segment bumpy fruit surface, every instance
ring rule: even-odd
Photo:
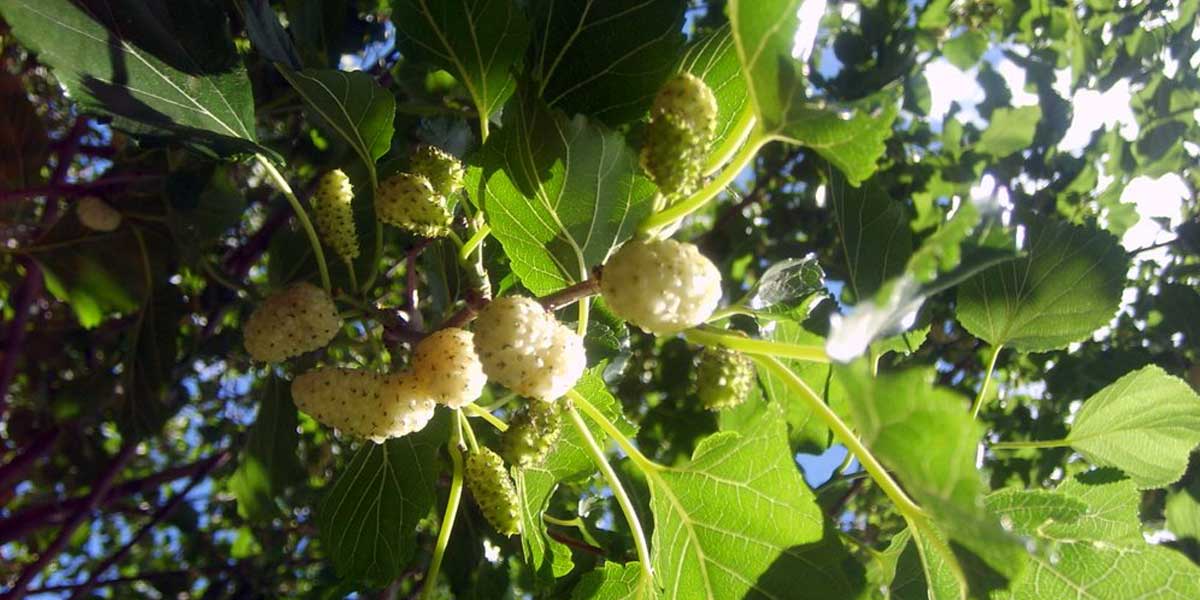
[[[665,82],[656,96],[650,112],[650,120],[644,132],[644,140],[640,154],[640,164],[664,195],[673,196],[691,193],[700,181],[715,131],[718,106],[712,91],[702,80],[684,72]]]
[[[692,129],[698,134],[711,138],[715,131],[718,106],[714,93],[704,81],[688,73],[680,73],[661,86],[653,102],[651,110],[651,118],[655,119],[662,116],[674,116],[681,120],[682,124]]]
[[[448,234],[451,217],[445,196],[437,193],[430,182],[426,177],[409,173],[401,173],[391,177],[380,184],[375,200],[376,214],[381,221],[408,230],[425,237],[439,237]]]
[[[513,465],[522,468],[527,468],[541,465],[555,445],[561,434],[562,421],[560,405],[556,402],[536,402],[528,404],[509,421],[509,428],[501,435],[500,448],[502,456]]]
[[[508,473],[502,458],[490,449],[482,446],[479,451],[468,456],[465,468],[465,481],[482,513],[487,520],[497,531],[507,537],[520,532],[520,519],[518,509],[518,500],[515,487]]]
[[[644,140],[639,157],[642,168],[663,194],[670,196],[688,194],[694,191],[703,174],[704,162],[708,153],[709,139],[699,135],[672,114],[653,119],[646,127]]]
[[[348,177],[344,172],[339,169],[328,172],[322,176],[313,197],[313,205],[317,227],[325,243],[345,260],[351,260],[359,256],[359,249],[352,212],[353,189]]]
[[[476,400],[482,392],[487,380],[483,367],[475,350],[473,341],[474,335],[468,331],[456,328],[446,328],[434,332],[419,342],[414,349],[411,369],[417,379],[437,402],[451,408],[459,408]]]
[[[433,146],[423,145],[418,148],[411,157],[411,173],[425,177],[437,193],[448,197],[462,189],[465,172],[461,163],[457,158],[439,148]]]
[[[706,347],[701,354],[697,370],[697,393],[704,406],[711,410],[721,410],[742,404],[747,398],[754,384],[755,372],[753,362],[741,353],[721,347]]]
[[[719,271],[694,245],[668,240],[632,240],[626,243],[608,260],[603,269],[600,285],[603,298],[615,314],[649,332],[661,334],[674,333],[703,323],[714,311],[721,297],[721,279]]]
[[[88,196],[80,199],[76,206],[76,213],[80,223],[89,229],[101,232],[110,232],[116,230],[120,225],[122,221],[121,213],[99,198],[92,196]]]
[[[525,297],[510,296],[495,299],[481,311],[474,325],[476,349],[488,377],[523,396],[544,401],[555,401],[573,387],[586,367],[586,358],[582,339],[575,332],[561,324],[536,301]]]
[[[245,325],[244,346],[254,360],[267,362],[280,362],[289,358],[324,347],[337,333],[342,323],[333,300],[320,288],[303,281],[268,296],[260,306],[253,311]]]
[[[328,367],[308,372],[297,377],[292,384],[293,400],[298,408],[321,423],[349,434],[379,443],[423,429],[433,417],[435,404],[418,382],[410,374],[389,375],[360,370]]]

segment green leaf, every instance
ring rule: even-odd
[[[693,598],[793,597],[797,589],[821,590],[827,597],[854,598],[862,591],[862,571],[849,557],[821,513],[813,495],[798,472],[786,440],[785,426],[776,411],[764,411],[758,421],[743,432],[719,432],[700,442],[689,465],[647,472],[655,524],[651,546],[655,580],[666,599]]]
[[[1003,157],[1031,147],[1037,125],[1041,117],[1041,108],[1036,105],[1017,108],[999,108],[993,112],[989,126],[983,133],[975,146],[976,151],[996,157]]]
[[[210,250],[219,237],[240,223],[246,207],[246,199],[231,179],[229,170],[223,167],[187,169],[171,173],[167,180],[165,194],[168,200],[167,224],[182,254],[196,261],[203,260],[203,252]]]
[[[1106,469],[1081,474],[1063,483],[1053,492],[1041,490],[1000,492],[989,497],[988,505],[1010,518],[1018,531],[1043,544],[1047,549],[1031,554],[1029,569],[1013,583],[1010,594],[1001,597],[1017,599],[1071,598],[1088,599],[1128,598],[1193,598],[1200,594],[1200,569],[1178,552],[1147,543],[1141,533],[1141,524],[1138,517],[1141,495],[1132,481]]]
[[[447,437],[446,420],[435,418],[423,431],[379,444],[367,443],[360,447],[325,495],[317,509],[317,523],[324,552],[328,555],[340,577],[363,580],[382,586],[401,575],[414,555],[418,523],[430,512],[435,501],[438,470],[435,461],[438,448]]]
[[[851,185],[857,185],[871,176],[876,170],[876,162],[885,150],[884,141],[891,136],[891,126],[898,113],[897,90],[890,90],[847,106],[808,104],[804,98],[804,78],[801,64],[791,57],[798,22],[797,13],[800,0],[729,0],[728,12],[737,51],[762,133],[768,137],[810,147],[842,171]]]
[[[987,35],[978,31],[968,30],[946,42],[942,48],[943,54],[948,61],[960,70],[967,70],[976,64],[987,49],[989,44]]]
[[[67,303],[81,325],[89,329],[95,327],[111,314],[127,314],[139,309],[139,298],[147,296],[140,249],[130,229],[121,229],[111,234],[100,234],[84,229],[72,216],[68,216],[40,241],[49,248],[45,252],[31,248],[32,255],[41,265],[45,274],[47,290],[56,298]]]
[[[280,63],[292,69],[300,69],[302,64],[291,38],[281,24],[278,16],[271,6],[269,0],[238,0],[237,8],[244,21],[247,35],[258,52],[269,61]]]
[[[291,400],[289,383],[271,374],[260,390],[258,416],[240,453],[238,467],[231,477],[229,485],[238,503],[238,514],[247,520],[261,522],[272,518],[279,513],[275,500],[292,482],[303,481],[303,472],[297,454],[299,442],[297,411]]]
[[[497,111],[514,91],[513,66],[521,59],[529,38],[529,26],[518,4],[510,1],[468,0],[441,2],[434,0],[403,0],[393,3],[393,21],[401,33],[400,42],[415,53],[454,74],[470,94],[478,112],[481,124],[486,124],[490,116]]]
[[[803,305],[817,293],[824,290],[825,286],[824,272],[815,256],[801,259],[791,258],[772,264],[753,285],[739,304],[758,313],[773,314],[781,314],[788,313]]]
[[[983,433],[982,427],[972,420],[966,409],[967,401],[953,392],[933,385],[932,373],[919,369],[872,377],[864,360],[850,365],[836,367],[836,375],[846,387],[848,404],[859,435],[879,460],[897,475],[904,487],[934,522],[938,531],[923,526],[923,520],[912,519],[919,542],[948,548],[954,553],[940,552],[941,560],[956,561],[971,590],[976,593],[996,586],[994,574],[1009,578],[1020,572],[1024,549],[1000,527],[999,520],[984,509],[982,496],[985,486],[975,465],[975,452]]]
[[[538,94],[545,102],[570,114],[580,113],[594,116],[612,127],[642,118],[659,87],[668,76],[683,48],[684,38],[682,32],[685,3],[674,0],[535,0],[530,5],[533,24],[531,72],[538,88]]]
[[[636,562],[621,564],[605,562],[602,568],[595,569],[582,576],[572,593],[571,600],[649,600],[658,596],[649,581],[642,579],[640,564]]]
[[[1167,529],[1179,539],[1189,538],[1200,542],[1200,480],[1193,480],[1189,486],[1170,492],[1166,500],[1164,512],[1166,519]]]
[[[395,101],[391,94],[376,83],[370,75],[364,72],[346,72],[334,70],[310,69],[295,71],[280,65],[280,72],[296,90],[303,99],[316,124],[330,134],[345,140],[359,157],[366,169],[372,190],[377,187],[376,160],[389,150],[393,134],[393,120],[395,112]]]
[[[886,150],[885,142],[892,134],[892,125],[900,111],[893,91],[884,91],[876,97],[845,105],[798,106],[789,111],[787,124],[775,135],[779,139],[811,148],[841,171],[852,185],[857,186],[872,176],[877,169],[877,162]]]
[[[1017,600],[1044,600],[1048,598],[1073,598],[1079,600],[1109,600],[1115,598],[1176,599],[1181,600],[1200,597],[1200,570],[1181,553],[1161,546],[1146,545],[1137,549],[1111,547],[1102,544],[1070,543],[1062,545],[1046,557],[1034,556],[1025,576],[1014,583],[1010,598]]]
[[[1186,382],[1168,375],[1159,367],[1151,365],[1122,377],[1087,400],[1077,414],[1066,442],[1095,464],[1120,468],[1143,488],[1163,487],[1179,479],[1187,468],[1190,453],[1200,442],[1200,398]]]
[[[123,393],[117,398],[115,418],[123,435],[138,438],[156,435],[163,425],[181,406],[181,394],[175,393],[171,386],[176,380],[173,372],[179,350],[180,321],[184,313],[184,302],[178,288],[162,285],[145,302],[126,343],[126,355],[124,363]]]
[[[222,155],[262,151],[255,143],[254,105],[250,83],[230,38],[222,9],[210,2],[124,2],[114,8],[109,1],[88,3],[97,13],[67,0],[14,0],[4,6],[3,15],[26,47],[36,50],[40,61],[53,67],[59,80],[73,97],[88,106],[127,120],[117,123],[143,133],[178,135],[187,142]],[[120,24],[104,20],[113,14],[121,14]]]
[[[788,425],[790,446],[799,451],[822,453],[832,441],[828,426],[810,409],[805,401],[797,397],[797,393],[768,369],[759,365],[757,369],[759,380],[768,398],[781,407]],[[844,390],[839,381],[831,377],[831,365],[805,361],[779,359],[838,411],[845,410]],[[799,345],[820,345],[825,342],[822,337],[805,329],[802,324],[789,319],[778,319],[763,327],[763,339]]]
[[[569,552],[563,555],[553,552],[554,548],[561,545],[546,537],[546,528],[542,516],[552,495],[560,482],[573,483],[583,481],[595,474],[595,468],[583,437],[575,428],[564,425],[559,440],[542,465],[518,471],[516,479],[521,503],[522,534],[521,539],[526,560],[541,577],[552,579],[565,575],[572,567]],[[635,429],[623,416],[621,406],[609,392],[601,376],[603,365],[587,370],[574,389],[613,422],[628,436],[635,435]],[[589,431],[602,447],[608,438],[599,426],[589,421]]]
[[[832,190],[830,207],[836,222],[846,281],[845,297],[848,302],[855,303],[870,299],[884,282],[903,273],[905,265],[913,251],[913,243],[906,212],[903,205],[895,201],[880,187],[872,182],[866,182],[858,189],[847,189],[843,178],[835,175],[830,183]]]
[[[488,223],[503,246],[515,272],[530,291],[541,296],[588,278],[592,267],[604,262],[612,248],[629,238],[650,210],[656,187],[642,175],[636,159],[621,135],[591,124],[581,117],[570,119],[535,102],[519,98],[505,109],[506,127],[489,139],[485,152],[480,198]]]
[[[680,66],[681,70],[701,78],[712,90],[717,100],[718,110],[716,131],[706,172],[718,168],[740,145],[746,132],[746,127],[752,123],[754,109],[749,100],[746,81],[743,77],[730,27],[725,25],[719,29],[692,42],[688,47]]]
[[[995,266],[961,286],[958,293],[957,316],[967,330],[993,345],[1004,345],[1026,353],[1057,349],[1085,339],[1111,319],[1117,308],[1125,281],[1128,259],[1115,238],[1103,231],[1050,220],[1036,220],[1029,223],[1025,234],[1027,254],[1024,258]]]

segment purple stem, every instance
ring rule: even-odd
[[[190,491],[208,476],[210,472],[224,464],[229,460],[231,453],[224,452],[218,455],[219,460],[211,461],[195,473],[187,485],[156,511],[149,521],[141,527],[125,545],[105,559],[92,573],[88,580],[69,597],[73,600],[85,598],[101,581],[100,576],[126,556],[135,545],[148,534],[151,529],[170,515],[182,502]]]
[[[4,600],[19,600],[25,596],[29,583],[40,573],[63,551],[75,531],[92,513],[113,484],[117,476],[127,463],[135,454],[136,444],[128,443],[120,451],[94,485],[85,504],[77,510],[60,529],[58,534],[48,547],[41,552],[36,561],[26,566],[7,593],[0,597]]]
[[[15,457],[8,463],[0,466],[0,499],[4,496],[5,492],[23,480],[25,473],[37,460],[43,456],[53,447],[61,432],[61,428],[57,426],[53,426],[41,432]],[[5,503],[0,500],[0,507]]]

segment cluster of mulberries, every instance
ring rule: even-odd
[[[474,348],[474,337],[471,332],[456,328],[445,328],[432,333],[416,345],[412,358],[411,370],[416,378],[435,401],[451,408],[459,408],[474,401],[482,394],[487,378]]]
[[[721,276],[715,265],[700,253],[695,245],[666,240],[632,240],[624,244],[604,265],[600,285],[603,298],[615,314],[649,332],[663,334],[674,333],[703,323],[714,311],[721,297]]]
[[[120,225],[122,221],[121,213],[99,198],[92,196],[85,196],[76,205],[76,215],[82,225],[91,230],[102,232],[110,232],[116,230]]]
[[[666,82],[660,89],[652,105],[649,122],[646,127],[640,157],[641,166],[665,196],[676,196],[692,192],[703,175],[703,167],[715,134],[717,111],[717,101],[711,89],[702,80],[688,73],[683,73]]]
[[[560,323],[537,302],[525,297],[509,296],[496,299],[481,311],[474,325],[476,349],[488,377],[526,397],[547,402],[556,400],[573,387],[587,366],[582,337]]]
[[[291,387],[294,402],[298,408],[321,423],[353,435],[381,443],[389,438],[398,437],[423,429],[433,416],[435,403],[423,386],[409,374],[381,374],[362,370],[328,367],[314,370],[296,377]]]
[[[336,335],[342,323],[333,300],[320,288],[303,281],[268,296],[262,304],[252,312],[244,327],[244,346],[254,360],[266,362],[279,362],[298,355],[322,348]]]
[[[508,428],[500,438],[500,454],[510,463],[520,468],[526,468],[540,466],[553,448],[561,433],[562,421],[560,404],[556,402],[536,402],[528,404],[509,421]]]
[[[376,214],[381,221],[426,237],[440,237],[448,234],[452,218],[449,197],[463,188],[464,170],[460,162],[450,154],[431,146],[421,146],[412,156],[410,166],[411,172],[400,173],[389,178],[380,184],[375,201]]]
[[[721,410],[738,406],[746,400],[754,384],[755,372],[753,362],[743,354],[723,347],[706,347],[701,353],[696,372],[697,376],[696,386],[697,394],[704,406],[710,410]]]
[[[469,455],[465,467],[465,481],[482,513],[487,520],[497,531],[507,537],[520,532],[520,519],[517,494],[512,480],[508,473],[502,458],[487,447],[482,447]]]
[[[320,178],[312,200],[317,227],[325,243],[330,247],[344,260],[349,261],[359,256],[359,250],[352,210],[353,188],[347,175],[342,170],[338,169],[327,173]]]

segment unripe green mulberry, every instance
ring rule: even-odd
[[[359,249],[352,212],[353,189],[348,177],[341,169],[335,169],[322,176],[313,197],[313,206],[317,227],[324,241],[339,256],[348,261],[359,256]]]
[[[120,225],[122,221],[121,213],[99,198],[92,196],[88,196],[81,199],[76,206],[76,214],[81,224],[92,230],[102,232],[110,232],[116,230]]]
[[[502,458],[487,447],[481,447],[478,451],[468,456],[465,468],[465,481],[482,513],[487,520],[497,531],[507,537],[520,532],[520,520],[516,490]]]
[[[424,237],[434,238],[446,235],[449,231],[451,217],[445,196],[437,193],[426,177],[407,173],[399,173],[380,184],[375,200],[376,214],[381,221],[413,232]]]
[[[714,137],[718,107],[713,91],[701,80],[686,72],[667,81],[660,89],[651,108],[650,121],[645,130],[640,157],[640,165],[665,195],[676,196],[692,192],[703,175],[703,169]]]
[[[445,328],[432,333],[420,341],[414,349],[411,369],[417,379],[437,402],[451,408],[459,408],[473,402],[481,395],[487,379],[474,347],[472,332],[457,328]]]
[[[753,362],[743,354],[723,347],[706,347],[701,354],[697,371],[697,380],[696,385],[698,396],[705,407],[711,410],[721,410],[739,405],[746,400],[754,384],[755,372]]]
[[[615,314],[649,332],[661,334],[670,334],[701,324],[711,316],[721,297],[721,276],[715,265],[700,253],[696,245],[667,240],[632,240],[627,242],[606,262],[601,275],[600,288],[604,300]]]
[[[337,333],[342,323],[333,300],[320,288],[306,282],[301,282],[268,296],[259,307],[254,310],[245,324],[244,346],[254,360],[274,363],[324,347]]]
[[[558,402],[533,402],[528,404],[510,420],[509,427],[502,435],[500,441],[500,452],[506,460],[520,468],[535,467],[541,465],[554,446],[560,436],[562,423],[561,410]]]
[[[704,81],[689,73],[680,73],[662,85],[656,95],[651,110],[652,119],[667,115],[672,115],[680,119],[682,124],[692,129],[699,135],[711,138],[715,131],[718,107],[714,93]]]
[[[412,173],[425,177],[437,193],[448,197],[462,189],[465,172],[461,163],[456,157],[434,146],[423,145],[416,150],[410,160],[410,169]]]
[[[423,429],[433,417],[436,405],[421,385],[409,374],[381,374],[363,370],[325,367],[302,374],[293,381],[291,388],[294,402],[299,409],[323,424],[378,443]]]

